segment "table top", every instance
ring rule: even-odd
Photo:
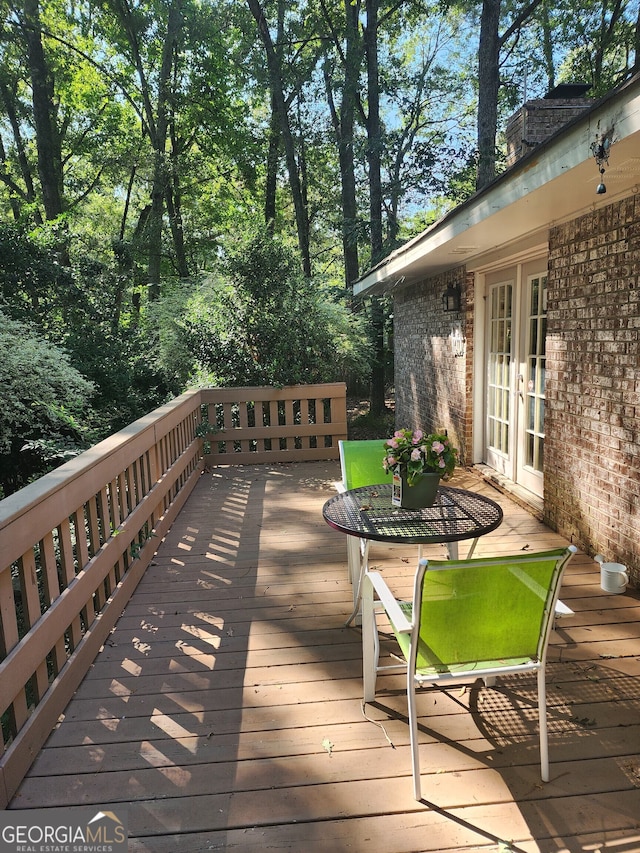
[[[464,489],[439,486],[434,506],[417,510],[409,510],[393,506],[391,502],[392,487],[390,483],[378,485],[362,487],[340,493],[328,500],[323,506],[323,517],[330,526],[349,535],[372,540],[416,544],[453,542],[479,537],[496,529],[502,523],[503,513],[499,504],[484,496]]]

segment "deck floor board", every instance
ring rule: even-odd
[[[219,468],[204,474],[164,541],[120,620],[9,806],[15,809],[126,805],[132,853],[197,853],[211,850],[406,853],[445,851],[640,852],[640,594],[607,595],[600,590],[598,565],[579,552],[567,570],[561,596],[575,614],[558,620],[549,653],[548,688],[551,782],[540,783],[534,680],[521,676],[502,680],[494,690],[472,686],[443,693],[428,690],[419,700],[424,803],[413,801],[403,679],[400,675],[381,676],[377,701],[362,708],[360,629],[343,627],[353,595],[346,574],[346,539],[323,523],[321,509],[339,475],[337,462]],[[476,557],[565,545],[564,539],[470,472],[459,472],[455,484],[477,489],[502,503],[504,524],[477,544]],[[409,590],[417,549],[372,542],[370,559],[399,593]],[[444,546],[425,548],[425,556],[444,558]]]

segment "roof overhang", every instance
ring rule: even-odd
[[[640,192],[640,74],[630,80],[563,128],[484,189],[388,256],[354,283],[354,295],[359,296],[385,292],[397,285],[419,281],[464,263],[470,269],[482,266],[499,251],[503,256],[523,243],[547,243],[549,228],[609,204],[616,199]],[[612,132],[612,142],[605,174],[606,194],[598,195],[596,189],[601,177],[591,150],[592,143],[602,135]]]

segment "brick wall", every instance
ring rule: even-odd
[[[545,522],[592,555],[599,552],[608,559],[626,564],[635,582],[640,584],[640,356],[639,349],[640,315],[640,196],[636,195],[550,230],[545,446],[545,473],[544,488]]]
[[[508,120],[506,131],[507,155],[506,161],[508,167],[512,165],[550,137],[560,128],[579,115],[594,102],[584,98],[573,98],[569,99],[540,99],[529,101]]]
[[[396,427],[420,428],[429,432],[444,428],[460,451],[462,462],[470,460],[471,440],[471,393],[473,350],[472,318],[473,292],[473,280],[462,267],[422,282],[399,289],[394,295],[394,354],[396,401]],[[460,286],[462,297],[461,312],[444,313],[442,303],[442,294],[451,283]]]

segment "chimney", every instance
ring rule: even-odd
[[[507,153],[506,165],[509,167],[547,139],[563,126],[576,117],[594,102],[584,96],[590,88],[590,84],[574,83],[558,85],[547,93],[544,98],[528,101],[508,120],[506,131]]]

